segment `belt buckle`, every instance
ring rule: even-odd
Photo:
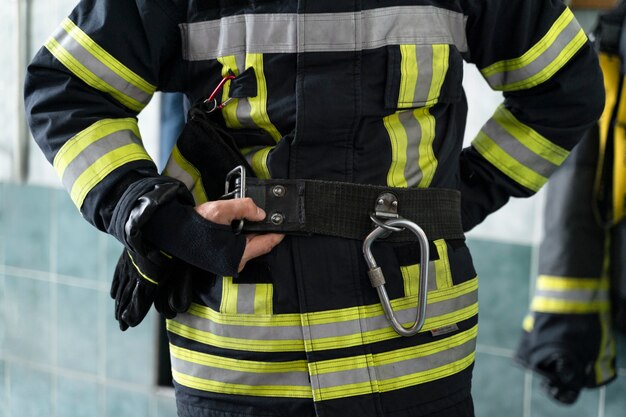
[[[246,168],[242,165],[238,165],[227,174],[225,180],[225,194],[219,199],[231,199],[246,198]],[[244,220],[242,219],[232,221],[233,230],[235,234],[240,234],[244,225]]]

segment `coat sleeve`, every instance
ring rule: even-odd
[[[492,89],[503,92],[504,100],[468,147],[461,154],[460,167],[463,220],[465,230],[471,229],[507,202],[510,197],[527,197],[536,193],[563,162],[585,132],[596,122],[604,107],[604,92],[601,72],[595,52],[571,11],[559,0],[482,0],[468,2],[469,6],[466,30],[469,50],[464,59],[475,64]]]
[[[143,146],[136,117],[148,103],[156,90],[179,90],[183,87],[174,83],[182,66],[178,22],[184,12],[169,0],[82,0],[45,43],[28,66],[25,83],[25,103],[27,118],[35,140],[55,169],[75,204],[87,220],[99,229],[110,233],[123,241],[121,225],[114,225],[114,211],[128,211],[130,207],[120,207],[120,200],[132,205],[137,201],[133,196],[121,197],[130,190],[138,197],[160,182],[173,181],[158,175],[155,165]],[[126,213],[118,216],[121,222]]]

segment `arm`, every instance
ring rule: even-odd
[[[604,93],[601,74],[596,55],[582,30],[569,10],[559,0],[519,0],[507,1],[488,0],[468,2],[470,6],[467,28],[469,52],[465,59],[477,66],[493,90],[502,90],[505,100],[467,148],[461,154],[461,186],[464,229],[469,230],[507,202],[510,197],[528,197],[537,192],[565,159],[587,129],[595,123],[604,107]]]
[[[143,147],[136,117],[147,104],[156,90],[183,91],[185,65],[181,58],[181,41],[178,26],[186,12],[170,0],[137,1],[99,0],[83,0],[39,51],[28,68],[25,86],[26,114],[36,141],[57,172],[83,217],[97,228],[114,236],[133,252],[146,253],[146,243],[206,270],[223,275],[236,275],[247,259],[263,251],[275,241],[276,237],[248,238],[252,247],[246,249],[246,237],[234,235],[224,219],[237,215],[258,221],[261,214],[246,201],[211,202],[194,210],[192,197],[182,183],[158,174],[154,163]],[[190,241],[196,245],[189,250]]]

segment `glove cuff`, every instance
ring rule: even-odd
[[[168,203],[158,207],[142,228],[143,235],[149,243],[185,262],[204,270],[223,276],[237,276],[237,271],[246,243],[245,237],[234,233],[231,227],[214,223],[203,218],[190,206],[183,205],[175,199]]]
[[[130,185],[120,199],[114,210],[108,232],[114,236],[130,250],[145,256],[152,248],[147,247],[141,234],[141,228],[159,207],[173,200],[184,201],[193,206],[193,198],[182,182],[166,177],[152,177],[142,179]]]

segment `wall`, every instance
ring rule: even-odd
[[[28,185],[11,184],[13,142],[19,130],[17,114],[21,83],[17,65],[2,65],[0,69],[0,95],[10,99],[0,101],[0,200],[0,417],[162,417],[175,415],[171,391],[155,389],[156,317],[152,316],[140,327],[123,333],[118,330],[112,315],[113,303],[108,294],[109,282],[120,247],[115,240],[94,230],[82,220],[59,183],[56,175],[34,145],[29,154],[31,167]],[[520,323],[526,311],[535,268],[537,245],[541,235],[541,198],[540,194],[528,200],[514,200],[468,235],[480,280],[481,319],[474,385],[477,415],[483,417],[555,417],[569,415],[580,417],[623,417],[626,403],[626,342],[620,338],[618,348],[620,378],[605,389],[587,391],[574,407],[560,407],[549,400],[539,391],[539,379],[515,366],[511,360],[520,332]],[[498,93],[489,93],[485,83],[473,68],[467,66],[465,84],[470,103],[466,143],[472,138],[502,98]],[[73,0],[33,0],[33,31],[28,46],[35,51],[71,7]],[[0,50],[0,62],[15,64],[17,37],[14,26],[18,0],[5,0],[0,10],[0,33],[6,42]],[[158,97],[147,108],[140,121],[145,143],[150,153],[156,155]],[[591,26],[595,13],[578,14],[585,27]]]

